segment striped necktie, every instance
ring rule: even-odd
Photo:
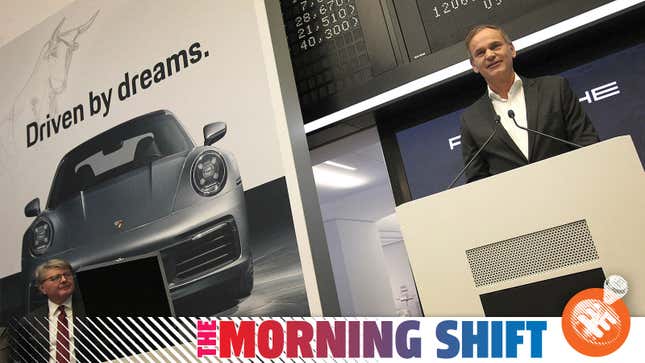
[[[60,305],[58,309],[60,313],[58,317],[57,331],[56,344],[56,363],[67,363],[70,361],[69,338],[68,323],[64,305]]]

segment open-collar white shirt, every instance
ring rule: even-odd
[[[488,94],[496,114],[500,116],[500,121],[508,134],[528,161],[529,155],[528,136],[528,132],[517,127],[508,115],[508,110],[513,110],[517,123],[523,127],[527,127],[527,116],[525,96],[523,88],[523,84],[521,79],[515,72],[514,77],[514,81],[508,93],[508,99],[503,98],[488,87]]]

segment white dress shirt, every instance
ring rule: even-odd
[[[58,318],[60,314],[59,305],[48,299],[49,314],[48,312],[49,328],[49,352],[50,356],[49,363],[56,363],[56,348],[58,328]],[[65,311],[67,318],[67,322],[70,341],[69,345],[70,353],[70,363],[74,363],[75,361],[73,332],[73,318],[72,301],[71,296],[61,305],[65,305]]]
[[[527,127],[527,117],[525,97],[521,78],[516,74],[514,74],[515,79],[508,93],[508,98],[504,99],[493,91],[488,86],[488,94],[496,114],[499,115],[502,125],[528,161],[529,155],[528,136],[528,132],[517,127],[508,115],[508,110],[513,110],[517,123],[523,127]]]

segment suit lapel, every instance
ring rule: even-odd
[[[538,119],[537,115],[538,105],[538,94],[535,80],[524,78],[522,78],[527,118],[527,128],[533,130],[538,129],[537,125]],[[528,132],[529,161],[533,160],[535,156],[534,154],[536,135],[532,132]]]
[[[39,344],[42,348],[43,354],[47,357],[49,357],[50,353],[49,329],[49,321],[46,315],[43,317],[36,317],[40,320],[40,324],[38,325],[39,335],[38,333]]]
[[[28,333],[31,335],[30,340],[30,344],[33,349],[32,353],[38,362],[43,361],[43,357],[49,360],[49,336],[48,305],[46,304],[41,306],[35,310],[28,316],[23,319],[24,324],[29,328]]]
[[[73,296],[72,302],[73,314],[74,318],[79,317],[85,317],[86,315],[83,301],[80,295],[81,294],[79,294],[75,292]]]
[[[480,99],[478,103],[479,111],[478,109],[478,114],[485,120],[486,124],[492,128],[495,126],[494,120],[496,115],[490,99],[486,92]]]
[[[24,328],[23,333],[28,335],[27,339],[25,340],[26,348],[33,359],[39,362],[49,361],[49,323],[46,315],[38,315],[34,316],[28,316],[20,321]]]
[[[494,127],[495,125],[494,119],[495,121],[496,114],[491,101],[489,97],[487,91],[479,102],[480,108],[479,112],[485,120],[485,122],[490,126],[491,132]],[[516,154],[522,159],[526,159],[521,151],[517,146],[503,126],[500,126],[497,132],[495,137],[501,140]]]

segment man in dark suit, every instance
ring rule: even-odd
[[[508,35],[499,27],[492,25],[480,25],[471,30],[466,39],[466,45],[468,49],[473,70],[484,78],[487,84],[487,92],[478,100],[464,111],[461,118],[461,141],[463,158],[465,164],[471,160],[477,151],[494,130],[496,115],[499,115],[501,124],[495,135],[466,171],[467,182],[480,179],[570,151],[573,147],[563,142],[523,130],[515,125],[508,112],[512,110],[518,123],[523,127],[534,130],[584,146],[600,141],[597,133],[565,79],[553,76],[531,79],[518,76],[513,69],[513,60],[517,54]]]
[[[78,362],[90,362],[105,360],[89,344],[90,338],[79,332],[79,326],[74,324],[74,319],[85,316],[82,300],[75,294],[75,284],[71,266],[68,262],[58,259],[52,259],[40,265],[35,272],[35,280],[39,289],[48,299],[47,304],[38,308],[26,317],[14,320],[10,327],[12,331],[12,361],[17,362],[71,363]]]

